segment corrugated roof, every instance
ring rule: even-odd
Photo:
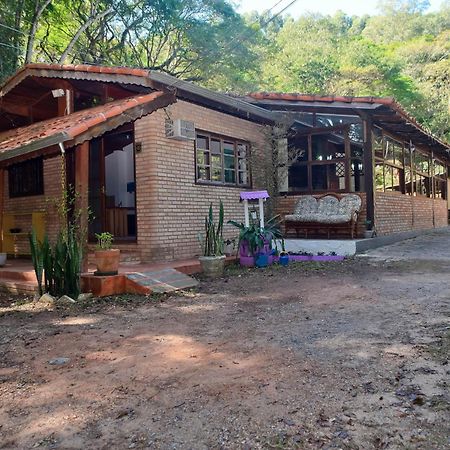
[[[106,104],[76,112],[68,115],[57,117],[0,133],[0,161],[63,143],[67,146],[75,145],[98,136],[121,125],[135,120],[155,110],[173,103],[176,99],[173,95],[157,91],[149,94],[136,96],[111,102]]]
[[[294,93],[257,92],[247,94],[247,99],[251,102],[253,101],[266,107],[276,109],[277,102],[286,102],[286,104],[298,104],[298,108],[301,109],[307,105],[316,106],[331,107],[336,106],[344,108],[365,109],[384,127],[393,133],[398,134],[406,139],[417,140],[423,145],[437,146],[441,151],[446,151],[450,150],[450,144],[433,135],[430,131],[426,129],[411,115],[392,97],[354,96],[314,95]]]
[[[261,121],[274,123],[278,119],[278,115],[268,110],[239,99],[201,87],[193,83],[181,80],[165,73],[149,70],[124,67],[115,67],[92,65],[66,65],[37,63],[26,65],[8,79],[0,89],[0,98],[4,96],[29,76],[97,81],[114,83],[118,82],[126,84],[133,84],[159,90],[177,91],[177,96],[188,100],[207,103],[226,113],[235,113],[250,120],[257,119]]]

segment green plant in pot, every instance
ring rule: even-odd
[[[366,229],[364,232],[364,237],[367,238],[371,238],[375,236],[375,232],[372,221],[368,219],[365,220]]]
[[[97,268],[95,275],[104,276],[117,275],[119,267],[120,257],[120,250],[112,248],[112,244],[114,240],[114,236],[108,232],[104,232],[95,235],[98,241],[95,252],[95,257]]]
[[[223,234],[224,212],[223,204],[220,200],[219,213],[217,224],[214,219],[213,206],[211,202],[208,215],[205,218],[205,224],[204,235],[199,237],[203,251],[203,256],[199,257],[199,259],[204,275],[210,278],[222,277],[225,263]]]
[[[280,228],[280,217],[278,214],[267,221],[264,228],[261,228],[257,223],[251,223],[248,227],[241,223],[231,220],[228,223],[238,228],[239,232],[238,249],[240,264],[244,266],[251,266],[255,265],[255,261],[260,254],[268,256],[272,254],[273,247],[277,240],[282,239],[282,234]]]

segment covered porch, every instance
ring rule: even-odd
[[[137,228],[135,194],[133,121],[175,101],[173,94],[153,93],[112,101],[106,104],[75,112],[0,133],[0,213],[1,251],[15,257],[31,255],[28,237],[33,228],[39,241],[46,236],[54,242],[66,217],[76,216],[84,235],[93,241],[96,233],[108,231],[116,235],[118,241],[136,244]]]

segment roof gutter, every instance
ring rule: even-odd
[[[263,108],[225,94],[212,91],[190,82],[184,81],[170,75],[164,73],[153,71],[149,71],[148,79],[167,90],[177,91],[178,96],[187,98],[192,100],[192,96],[196,96],[214,103],[219,107],[222,105],[235,110],[245,116],[249,119],[253,117],[267,123],[273,124],[282,120],[284,116],[277,112],[273,112]]]
[[[13,149],[0,153],[0,162],[11,159],[16,157],[25,155],[51,146],[57,145],[64,148],[63,143],[72,139],[66,132],[60,132],[51,136],[43,138],[39,140],[34,140],[28,144],[22,145]],[[61,152],[63,151],[61,148]]]

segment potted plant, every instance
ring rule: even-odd
[[[365,221],[366,229],[364,232],[364,238],[373,238],[375,235],[375,231],[373,228],[373,224],[371,220],[368,219]]]
[[[214,278],[222,276],[225,262],[223,232],[224,210],[222,201],[220,201],[218,223],[216,224],[214,220],[212,203],[210,204],[208,216],[205,219],[205,234],[201,241],[203,249],[203,256],[199,257],[199,260],[204,274],[210,278]]]
[[[120,261],[120,250],[111,248],[115,236],[108,232],[104,232],[95,235],[98,241],[95,253],[97,268],[95,275],[102,276],[117,275]]]
[[[258,267],[266,267],[270,262],[272,251],[272,244],[278,239],[282,239],[282,235],[279,227],[280,217],[279,215],[268,220],[264,228],[254,223],[247,226],[232,220],[227,222],[239,229],[238,252],[241,265],[249,267],[257,266]]]
[[[281,243],[282,251],[280,252],[279,259],[279,264],[283,266],[287,266],[289,263],[289,255],[286,251],[285,247],[285,243],[284,238],[281,239]]]

